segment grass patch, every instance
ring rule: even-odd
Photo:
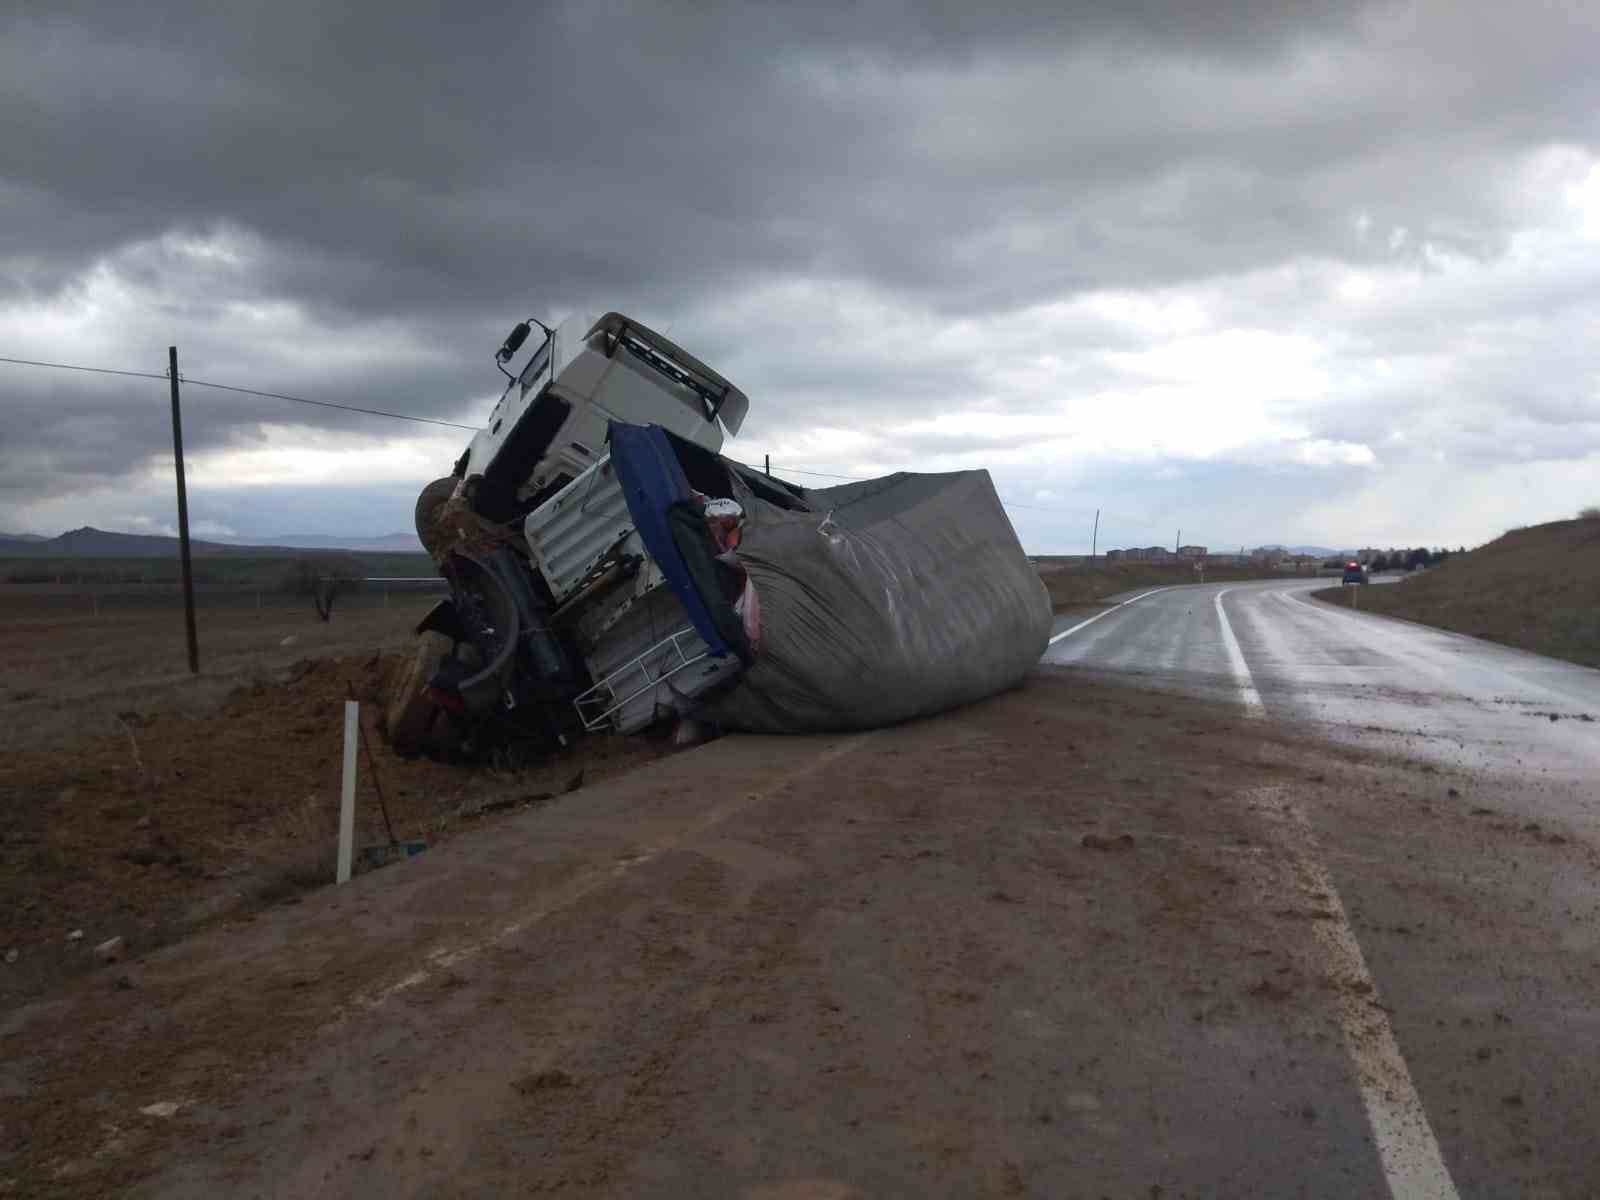
[[[245,833],[211,840],[213,847],[228,858],[251,864],[251,897],[262,903],[273,903],[297,894],[334,883],[337,868],[338,801],[311,795],[268,816]]]
[[[1403,618],[1594,667],[1600,667],[1600,520],[1578,519],[1512,530],[1494,541],[1393,586],[1363,588],[1356,604],[1361,610]],[[1331,588],[1317,596],[1329,602],[1346,606],[1350,599]]]

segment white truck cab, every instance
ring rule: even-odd
[[[452,595],[419,624],[418,657],[396,683],[387,719],[391,742],[414,749],[435,743],[439,706],[467,721],[528,719],[559,742],[568,726],[629,732],[692,706],[698,696],[737,675],[743,666],[735,655],[711,655],[635,530],[607,445],[610,425],[657,426],[715,455],[744,422],[749,399],[722,376],[649,327],[614,311],[597,319],[577,315],[551,327],[522,321],[494,356],[509,381],[485,424],[453,467],[452,476],[427,485],[417,503],[417,532],[451,584]],[[477,545],[478,527],[448,517],[464,510],[519,538]],[[515,375],[507,367],[529,338],[531,324],[546,335]]]
[[[475,436],[456,474],[465,481],[480,477],[486,482],[488,516],[511,509],[524,514],[561,490],[603,458],[609,421],[658,425],[715,453],[726,436],[736,435],[748,410],[748,398],[720,375],[652,329],[612,311],[597,319],[575,315],[557,325],[506,387],[482,431]],[[502,367],[519,349],[529,326],[520,324],[495,358]]]

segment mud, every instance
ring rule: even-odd
[[[220,927],[120,968],[81,979],[12,1017],[0,1033],[0,1126],[31,1133],[0,1155],[0,1174],[30,1195],[396,1194],[779,1195],[1148,1193],[1177,1185],[1240,1128],[1275,1130],[1260,1177],[1289,1182],[1311,1162],[1365,1187],[1368,1167],[1339,1161],[1363,1122],[1358,1100],[1337,1101],[1343,1063],[1306,1004],[1276,994],[1316,969],[1298,956],[1305,925],[1275,918],[1258,897],[1294,889],[1261,852],[1261,822],[1232,796],[1310,773],[1294,737],[1248,726],[1227,708],[1040,676],[1015,693],[929,721],[847,738],[724,740],[552,801],[345,888]],[[1294,1104],[1249,1086],[1244,1073],[1279,1071],[1297,1061]],[[1165,1163],[1116,1149],[1134,1142],[1164,1146]],[[169,1118],[142,1115],[156,1103],[179,1105]]]
[[[221,919],[237,917],[330,884],[334,875],[345,700],[362,701],[364,730],[377,772],[363,755],[358,766],[357,848],[389,842],[373,775],[381,787],[395,838],[439,845],[460,830],[610,777],[669,751],[661,739],[590,739],[566,754],[550,758],[508,755],[484,764],[452,764],[392,755],[375,728],[380,698],[405,642],[392,636],[394,620],[337,623],[331,632],[297,614],[291,626],[307,638],[266,626],[234,631],[264,647],[231,674],[216,672],[137,699],[114,683],[83,700],[83,684],[109,662],[136,671],[143,625],[103,622],[92,638],[81,622],[32,627],[30,655],[53,637],[71,671],[34,671],[28,700],[13,704],[9,751],[0,770],[0,957],[0,1007],[13,1005],[98,966],[92,947],[120,935],[133,953],[147,952]],[[367,643],[358,653],[312,658],[297,652],[303,639],[345,650]],[[13,659],[7,675],[15,688],[27,664]]]

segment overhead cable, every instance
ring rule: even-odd
[[[180,374],[179,381],[186,385],[293,402],[313,406],[418,423],[477,432],[479,427],[445,420],[349,405],[191,378]],[[118,376],[167,381],[167,374],[94,367],[0,356],[0,363]]]
[[[477,433],[480,427],[456,422],[349,405],[192,378],[180,374],[180,382],[188,386],[209,388],[238,394],[286,401],[330,409],[455,429]],[[117,376],[166,381],[167,374],[88,366],[0,356],[0,363]],[[779,468],[786,473],[851,482],[867,482],[867,478],[790,466]],[[1071,510],[1061,510],[1023,503],[1000,497],[1001,502],[1008,507],[1064,515],[1075,515]],[[761,469],[749,464],[742,464],[755,470]]]

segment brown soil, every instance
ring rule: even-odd
[[[187,669],[182,607],[174,602],[117,609],[108,601],[95,616],[85,595],[40,597],[21,589],[0,588],[0,700],[6,719],[0,727],[0,753],[22,748],[71,750],[88,732],[121,733],[116,718],[121,712],[203,711],[213,707],[235,688],[305,658],[343,657],[401,648],[410,642],[412,628],[428,607],[429,599],[410,599],[391,608],[354,607],[337,611],[330,622],[317,621],[308,604],[263,608],[202,604],[198,618],[200,673],[192,676]]]
[[[1325,1019],[1253,993],[1268,965],[1301,979],[1302,927],[1275,917],[1261,897],[1297,894],[1258,849],[1266,832],[1241,793],[1270,781],[1304,777],[1305,750],[1291,733],[1245,722],[1231,709],[1044,673],[1002,697],[929,720],[849,738],[731,738],[523,814],[404,864],[78,981],[0,1025],[0,1127],[30,1134],[0,1146],[0,1178],[29,1195],[446,1194],[853,1196],[883,1194],[1152,1194],[1181,1180],[1181,1164],[1060,1153],[1118,1128],[1132,1141],[1167,1139],[1173,1110],[1193,1120],[1163,1152],[1215,1156],[1214,1140],[1271,1122],[1275,1138],[1252,1157],[1281,1155],[1286,1182],[1308,1169],[1338,1169],[1339,1145],[1276,1114],[1279,1099],[1247,1082]],[[1301,1061],[1297,1087],[1336,1089],[1343,1069],[1333,1051],[1326,1067]],[[353,664],[305,673],[297,685],[330,702]],[[283,691],[263,707],[297,715],[300,704]]]
[[[233,667],[143,690],[136,680],[163,672],[181,641],[170,620],[39,621],[8,625],[5,649],[16,649],[2,679],[13,691],[9,751],[0,770],[0,957],[16,951],[15,961],[0,966],[0,1010],[97,966],[94,946],[121,936],[128,954],[142,953],[220,919],[329,885],[334,874],[345,699],[361,700],[364,727],[396,839],[440,844],[459,830],[623,771],[667,752],[660,740],[591,738],[567,755],[532,763],[457,765],[391,754],[374,727],[386,678],[399,661],[413,614],[346,614],[327,626],[299,612],[270,621],[211,622],[206,630],[207,658]],[[364,756],[359,763],[356,850],[389,842],[370,766]],[[299,657],[306,643],[346,652],[317,658]]]
[[[1469,553],[1453,556],[1440,566],[1410,576],[1397,585],[1365,587],[1354,601],[1361,609],[1411,620],[1600,668],[1600,519],[1579,519],[1517,529]],[[1328,588],[1313,594],[1332,603],[1350,604],[1353,599],[1340,588]]]

